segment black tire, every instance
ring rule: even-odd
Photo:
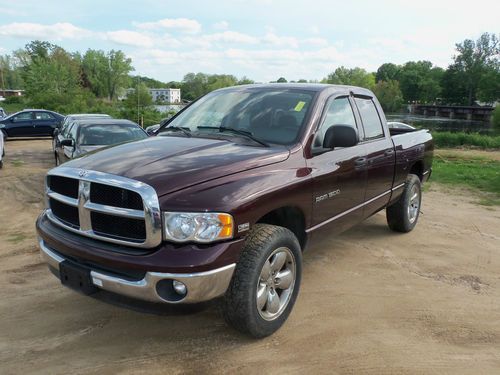
[[[229,287],[223,300],[223,311],[225,319],[231,326],[240,331],[256,338],[261,338],[270,335],[279,329],[287,319],[293,307],[299,292],[302,268],[302,254],[299,242],[294,234],[286,228],[267,224],[256,224],[247,237],[245,245],[238,262]],[[262,315],[264,310],[259,310],[257,303],[257,289],[262,286],[261,272],[263,272],[264,264],[269,261],[274,254],[284,248],[289,257],[283,267],[289,267],[294,260],[295,280],[285,292],[290,296],[275,317],[265,319]],[[276,283],[275,289],[269,288],[280,297],[285,296],[283,289],[279,295],[279,288]],[[271,274],[270,279],[276,277]]]
[[[421,204],[421,182],[417,175],[409,174],[407,177],[403,193],[402,194],[398,201],[386,208],[386,214],[388,226],[394,231],[406,233],[411,231],[417,224],[419,216]],[[417,194],[416,198],[413,196]]]

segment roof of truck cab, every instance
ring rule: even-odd
[[[311,91],[318,92],[330,89],[332,89],[335,91],[343,91],[341,92],[351,91],[356,94],[373,96],[373,94],[370,90],[363,88],[355,86],[344,85],[340,85],[317,83],[267,83],[265,84],[252,84],[228,87],[217,90],[218,91],[230,90],[253,89],[261,89],[265,90],[270,89],[275,89],[279,88],[284,89],[291,89]]]

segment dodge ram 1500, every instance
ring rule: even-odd
[[[298,296],[302,272],[302,252],[323,235],[334,236],[385,208],[389,227],[398,232],[410,232],[418,221],[421,202],[421,184],[430,177],[433,152],[432,136],[425,130],[388,128],[383,110],[371,90],[348,86],[309,84],[266,84],[235,87],[214,91],[193,102],[161,127],[154,137],[109,148],[71,161],[49,171],[46,180],[47,208],[36,222],[42,256],[63,284],[86,294],[106,291],[138,300],[171,304],[195,303],[220,298],[227,323],[253,337],[264,337],[276,331],[288,317]]]

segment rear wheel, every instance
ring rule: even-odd
[[[256,224],[248,237],[224,300],[224,314],[228,323],[238,330],[257,338],[265,337],[273,333],[281,327],[289,316],[298,294],[300,285],[302,265],[302,256],[299,242],[293,233],[286,228],[265,224]]]
[[[389,226],[392,230],[405,233],[411,231],[416,226],[419,216],[421,201],[421,182],[417,175],[410,174],[407,178],[403,193],[397,202],[387,208],[386,211],[387,221]]]

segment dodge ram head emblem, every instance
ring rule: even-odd
[[[88,175],[88,171],[83,169],[79,170],[79,174],[78,172],[79,177],[86,177]]]

